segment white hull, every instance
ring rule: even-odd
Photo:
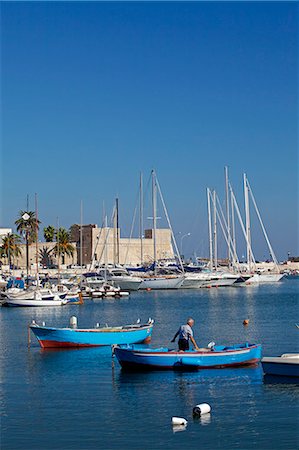
[[[284,276],[284,274],[254,274],[247,282],[246,280],[246,284],[266,283],[268,283],[279,282]]]
[[[135,291],[138,290],[141,285],[142,281],[140,279],[131,277],[130,276],[126,277],[121,277],[115,276],[117,277],[111,276],[113,277],[109,278],[115,285],[119,286],[121,290]]]
[[[182,289],[198,289],[202,287],[205,281],[205,280],[195,275],[186,275],[182,284],[180,287]]]
[[[184,280],[184,277],[166,277],[160,276],[162,277],[156,276],[158,277],[152,276],[154,277],[143,278],[143,280],[139,289],[176,289],[180,288]]]
[[[66,304],[68,302],[65,300],[36,300],[30,299],[32,300],[22,299],[15,299],[11,298],[10,300],[9,298],[5,300],[5,305],[9,306],[20,307],[42,307],[57,306],[61,306]]]
[[[236,280],[237,279],[229,278],[225,278],[213,279],[213,278],[209,280],[204,282],[202,286],[203,287],[215,287],[230,286],[234,284]]]

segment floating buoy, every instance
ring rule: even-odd
[[[183,418],[177,417],[172,417],[171,421],[172,423],[172,425],[179,426],[177,425],[182,425],[186,426],[187,424],[187,420]]]
[[[77,328],[77,318],[76,316],[72,316],[70,319],[70,328],[74,328],[73,329]]]
[[[149,287],[145,289],[147,290],[145,291],[151,291],[151,288]]]
[[[193,410],[193,417],[200,417],[201,415],[210,413],[211,409],[211,407],[209,404],[205,403],[201,404],[199,404],[194,407]]]
[[[246,326],[249,324],[249,319],[245,319],[243,322],[243,325]]]

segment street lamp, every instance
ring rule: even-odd
[[[191,235],[190,231],[189,233],[185,234],[181,237],[181,242],[180,251],[182,257],[183,255],[183,240],[186,236],[187,237]]]

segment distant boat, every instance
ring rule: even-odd
[[[261,358],[261,345],[244,343],[231,346],[215,346],[211,348],[181,352],[164,348],[143,348],[139,349],[134,346],[130,346],[124,347],[118,346],[114,348],[115,355],[123,368],[127,368],[133,370],[153,370],[157,369],[180,370],[196,370],[206,368],[219,368],[248,365],[259,362]]]
[[[106,270],[106,275],[107,281],[111,281],[121,288],[119,289],[131,291],[134,290],[138,290],[142,282],[140,278],[129,274],[129,272],[124,268],[115,267],[111,268],[107,267],[107,269],[103,269],[98,272],[104,279]]]
[[[43,290],[36,289],[32,290],[28,289],[16,294],[11,293],[7,295],[3,302],[3,306],[16,307],[40,307],[57,306],[61,306],[66,304],[69,302],[65,298],[61,298],[58,294],[54,293],[50,290],[43,289]]]
[[[264,357],[261,362],[265,374],[270,375],[288,377],[295,377],[299,379],[299,353],[292,353],[290,354],[284,354],[279,357]]]
[[[89,329],[71,328],[58,328],[42,326],[32,323],[30,328],[37,338],[41,347],[44,348],[57,348],[107,346],[119,344],[148,343],[151,339],[153,324],[154,320],[150,319],[147,324],[136,324],[114,327],[98,327]]]
[[[98,289],[95,289],[91,291],[91,297],[94,298],[110,298],[108,297],[118,298],[126,296],[128,296],[131,294],[127,291],[123,291],[120,287],[112,285],[107,282],[108,283],[104,283],[102,287]]]

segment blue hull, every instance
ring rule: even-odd
[[[268,375],[271,375],[287,377],[295,377],[299,379],[299,365],[297,364],[277,363],[266,362],[262,362],[262,365],[264,373]]]
[[[108,346],[120,344],[129,344],[149,342],[151,338],[153,324],[146,324],[146,325],[136,326],[138,325],[121,327],[107,328],[83,329],[59,328],[53,328],[35,325],[31,325],[30,328],[37,338],[42,348],[55,348],[78,347]]]
[[[115,354],[122,367],[133,370],[152,370],[157,369],[180,370],[194,370],[212,368],[219,368],[239,366],[254,364],[260,361],[261,357],[261,345],[243,344],[230,347],[215,346],[213,350],[205,351],[192,351],[181,352],[170,350],[166,348],[154,349],[147,348],[139,349],[132,347],[115,347]]]

